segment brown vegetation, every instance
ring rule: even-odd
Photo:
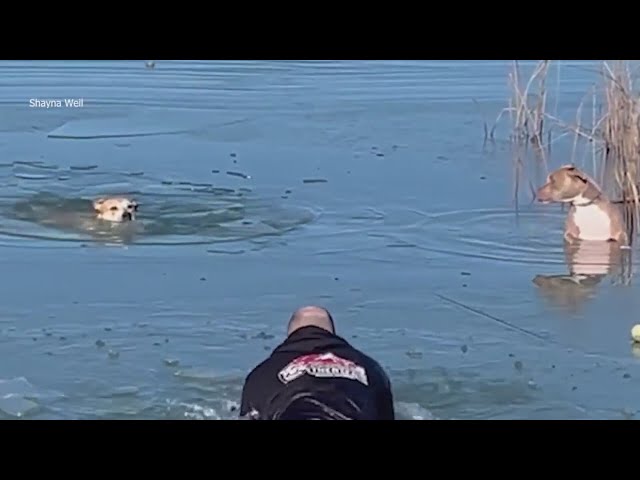
[[[587,92],[577,108],[575,122],[565,121],[558,117],[557,111],[552,114],[548,110],[548,89],[550,65],[559,61],[544,60],[537,63],[529,77],[523,77],[518,60],[514,61],[509,77],[509,87],[511,94],[507,108],[500,112],[494,126],[490,131],[485,124],[485,138],[493,141],[496,127],[506,112],[509,116],[510,128],[509,142],[514,157],[515,185],[514,193],[516,200],[524,167],[531,154],[537,165],[544,168],[545,173],[561,164],[576,163],[576,156],[581,147],[591,154],[591,168],[586,168],[611,198],[624,203],[631,239],[640,211],[640,96],[634,91],[632,71],[628,61],[602,62],[595,78],[595,86],[591,92]],[[571,158],[555,159],[551,168],[548,164],[552,144],[568,135],[574,135]],[[591,98],[591,125],[587,127],[582,121],[586,98]],[[555,139],[553,133],[557,130],[559,134]],[[535,187],[529,181],[530,189]],[[558,84],[560,71],[558,66]]]

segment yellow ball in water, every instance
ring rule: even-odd
[[[631,335],[634,341],[640,343],[640,324],[637,324],[633,326],[631,330]]]

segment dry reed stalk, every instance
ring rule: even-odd
[[[606,61],[604,64],[606,112],[602,131],[604,172],[611,172],[616,183],[616,196],[621,199],[624,205],[625,215],[632,239],[635,225],[640,214],[640,198],[638,190],[640,167],[640,99],[633,92],[633,82],[631,72],[627,63],[623,61],[615,61],[612,68]]]
[[[509,100],[509,106],[500,112],[490,133],[492,140],[497,125],[504,114],[508,113],[511,121],[512,131],[510,136],[512,152],[514,159],[514,199],[517,207],[521,176],[525,163],[529,145],[533,145],[534,154],[545,167],[547,162],[543,147],[544,130],[547,99],[546,81],[550,63],[550,60],[543,60],[537,64],[527,82],[522,86],[519,62],[514,60],[512,70],[509,76],[509,84],[512,94]],[[551,145],[551,136],[547,145]],[[537,92],[533,90],[537,84]]]
[[[550,63],[547,59],[538,63],[524,87],[520,83],[520,70],[518,61],[514,61],[512,71],[509,76],[509,82],[512,93],[508,110],[512,120],[513,129],[512,140],[518,142],[529,142],[539,145],[543,145],[544,125],[544,115],[547,94],[546,87],[546,79]],[[533,86],[537,79],[538,85],[538,92],[532,92]],[[530,100],[533,96],[535,100],[534,105],[530,105]]]
[[[592,168],[594,175],[604,186],[611,185],[611,198],[624,204],[625,215],[631,240],[640,214],[640,98],[633,91],[632,73],[627,61],[603,62],[602,67],[603,79],[603,105],[598,105],[598,96],[595,88],[581,100],[576,113],[576,123],[572,125],[559,119],[557,110],[558,94],[556,98],[556,111],[554,115],[546,113],[547,99],[546,81],[549,70],[550,60],[539,61],[524,86],[518,61],[514,61],[508,77],[511,94],[508,107],[500,112],[490,133],[492,140],[497,125],[504,114],[508,112],[511,122],[510,144],[516,149],[512,151],[516,173],[514,194],[517,200],[520,178],[529,145],[533,145],[536,154],[548,173],[543,147],[544,127],[548,129],[547,145],[549,153],[552,145],[551,128],[557,126],[566,131],[557,140],[570,133],[574,135],[571,158],[573,164],[580,141],[587,141],[591,146]],[[591,95],[591,126],[587,129],[581,125],[584,103],[587,95]],[[597,163],[597,152],[601,152],[599,169]],[[604,114],[597,115],[598,108],[604,108]],[[558,74],[557,85],[561,81]],[[488,131],[485,125],[485,138]]]
[[[556,140],[560,139],[566,135],[573,134],[573,143],[570,158],[570,163],[577,164],[576,155],[579,148],[580,140],[586,140],[592,147],[593,171],[597,172],[596,157],[596,153],[602,142],[598,137],[598,133],[605,119],[604,117],[597,118],[596,113],[597,97],[595,88],[594,88],[583,97],[577,107],[575,123],[571,124],[566,123],[560,119],[555,115],[545,114],[545,117],[562,131],[564,131]],[[585,105],[585,101],[589,94],[592,98],[592,120],[590,130],[582,126],[583,109]]]

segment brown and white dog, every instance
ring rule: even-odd
[[[97,219],[113,222],[121,222],[132,221],[136,219],[136,213],[138,209],[138,203],[127,198],[119,197],[109,197],[107,198],[100,198],[93,201],[93,207],[97,215]]]
[[[561,203],[567,203],[571,205],[565,224],[564,238],[569,244],[580,240],[617,242],[621,246],[629,246],[629,240],[620,206],[611,202],[594,180],[573,165],[564,165],[549,174],[546,183],[538,189],[536,196],[538,201],[544,203],[556,202]]]

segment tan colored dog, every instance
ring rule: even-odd
[[[536,198],[543,203],[557,202],[571,204],[565,224],[564,239],[571,244],[579,240],[596,241],[611,241],[616,242],[623,246],[628,246],[629,240],[625,227],[621,209],[610,201],[593,179],[572,165],[564,165],[551,173],[547,178],[547,182],[537,190]]]
[[[119,222],[132,221],[136,219],[136,213],[138,209],[138,203],[127,198],[119,197],[110,197],[108,198],[101,198],[93,201],[93,207],[96,213],[98,219],[113,222]]]

